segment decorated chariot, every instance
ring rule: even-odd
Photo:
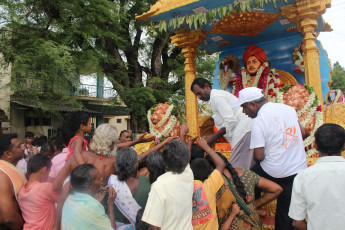
[[[186,112],[187,122],[191,135],[211,133],[212,118],[199,118],[197,97],[190,91],[191,84],[196,77],[196,72],[194,59],[199,47],[210,53],[220,52],[213,79],[213,88],[226,90],[236,95],[243,88],[252,86],[262,88],[268,101],[288,104],[296,109],[301,125],[305,130],[308,136],[304,141],[308,166],[316,161],[318,156],[314,146],[314,134],[316,130],[322,123],[327,122],[337,123],[345,127],[345,121],[342,116],[345,111],[345,103],[336,103],[340,96],[335,96],[335,103],[329,102],[332,69],[326,52],[317,38],[319,33],[332,31],[331,26],[323,20],[322,15],[331,5],[331,0],[239,0],[218,1],[204,0],[158,0],[149,11],[137,17],[138,20],[150,20],[154,29],[176,32],[171,37],[171,42],[181,48],[181,52],[185,58],[185,78]],[[226,154],[230,148],[227,143],[221,143],[215,146]],[[261,64],[252,69],[249,63],[252,56],[256,57]]]

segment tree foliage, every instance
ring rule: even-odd
[[[340,65],[339,62],[336,62],[333,67],[332,81],[331,88],[332,89],[339,89],[345,92],[345,68]]]
[[[137,131],[146,122],[146,111],[154,104],[167,101],[173,97],[183,94],[184,82],[183,64],[184,59],[180,53],[180,49],[170,44],[171,32],[157,32],[155,37],[150,37],[147,33],[149,26],[148,22],[135,20],[135,16],[147,11],[155,0],[95,0],[91,1],[83,0],[61,0],[57,1],[45,0],[2,0],[1,5],[3,12],[1,20],[5,26],[1,27],[0,50],[4,56],[5,64],[12,63],[12,88],[14,92],[32,103],[38,104],[42,107],[53,102],[64,103],[76,101],[66,95],[77,87],[79,76],[94,73],[102,73],[110,80],[121,99],[129,109],[133,128]],[[200,73],[211,77],[214,67],[214,57],[207,59],[204,52],[200,52],[199,60],[206,63],[205,68]]]

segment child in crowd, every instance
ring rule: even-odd
[[[216,207],[216,193],[221,187],[224,183],[223,179],[222,174],[225,168],[225,164],[222,160],[207,144],[206,139],[201,139],[197,141],[198,146],[208,153],[214,162],[216,167],[211,174],[211,167],[209,163],[206,159],[202,158],[198,158],[194,159],[191,163],[191,168],[193,172],[194,178],[193,208],[193,214],[192,219],[193,229],[218,229],[218,223]]]
[[[29,131],[25,133],[24,144],[25,148],[24,152],[25,156],[29,156],[28,158],[34,155],[35,154],[39,153],[39,150],[35,147],[33,145],[34,137],[34,133]]]
[[[24,153],[24,157],[20,160],[18,162],[16,166],[18,168],[24,173],[22,174],[26,174],[27,170],[27,163],[30,158],[31,157],[35,154],[39,153],[39,149],[38,148],[33,146],[34,137],[34,133],[29,131],[25,133],[24,143],[23,145],[25,148]]]
[[[90,114],[84,111],[77,111],[71,113],[68,118],[67,123],[64,128],[65,135],[70,138],[71,138],[69,143],[68,146],[68,150],[69,152],[66,158],[66,162],[72,154],[75,153],[75,157],[79,165],[84,163],[84,161],[81,154],[83,149],[85,151],[88,144],[88,142],[83,138],[86,133],[90,133],[92,127]]]
[[[64,178],[63,174],[59,175],[53,183],[46,182],[48,177],[51,165],[51,161],[48,156],[41,154],[37,154],[30,158],[27,166],[29,179],[23,186],[18,195],[18,203],[22,212],[22,215],[25,222],[24,229],[44,229],[48,230],[53,229],[56,211],[55,204],[59,199],[58,193],[61,188]]]

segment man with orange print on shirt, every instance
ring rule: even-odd
[[[239,93],[239,102],[235,106],[241,105],[244,113],[253,119],[250,148],[254,150],[254,158],[258,163],[251,169],[257,174],[278,184],[283,188],[283,192],[278,196],[275,220],[275,229],[293,229],[292,224],[292,220],[288,215],[289,208],[290,204],[292,187],[294,178],[298,173],[307,167],[305,153],[302,136],[304,131],[299,125],[297,113],[293,108],[287,105],[279,103],[268,103],[261,89],[253,87],[243,89]]]

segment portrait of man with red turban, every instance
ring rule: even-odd
[[[276,102],[276,97],[278,93],[280,84],[279,74],[275,73],[274,69],[270,67],[267,61],[267,57],[265,52],[263,48],[253,45],[249,45],[246,49],[243,55],[243,59],[244,67],[242,67],[240,73],[236,76],[236,81],[233,87],[233,94],[238,97],[239,91],[247,87],[255,87],[259,88],[263,90],[268,101],[272,102]]]

